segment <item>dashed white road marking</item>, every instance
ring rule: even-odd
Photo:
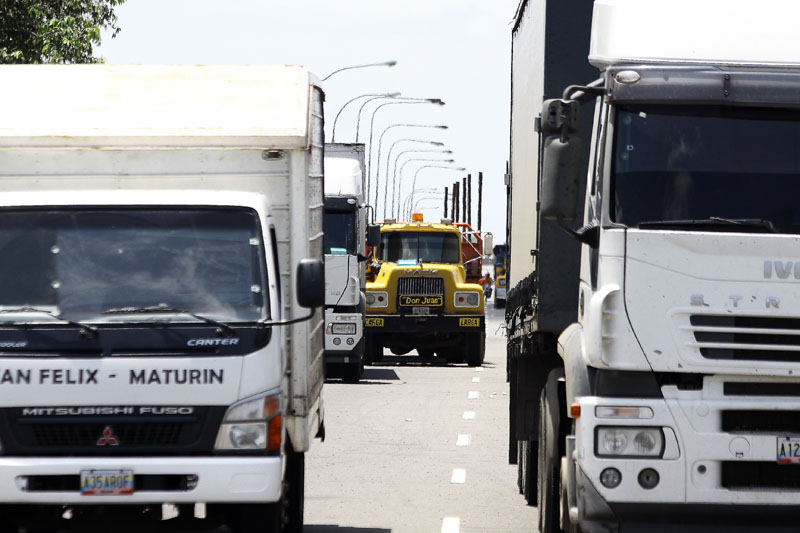
[[[475,419],[476,414],[475,411],[465,411],[463,414],[462,418],[465,420],[471,420]]]
[[[468,395],[468,399],[477,399],[481,396],[480,395],[479,391],[469,391]]]
[[[475,377],[473,378],[472,379],[472,383],[478,383],[480,382],[480,378],[479,377]]]
[[[453,470],[451,478],[451,484],[461,484],[465,483],[466,477],[466,469],[461,468],[457,468]]]
[[[470,444],[471,442],[471,436],[467,434],[459,434],[457,439],[456,446],[466,446]]]
[[[484,368],[482,367],[476,367],[475,370],[477,372],[483,372],[484,370]]]
[[[444,517],[442,526],[441,533],[459,533],[460,521],[459,517]]]

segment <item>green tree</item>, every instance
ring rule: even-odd
[[[104,59],[93,56],[93,46],[100,44],[101,30],[109,28],[113,38],[119,32],[114,7],[121,4],[126,0],[0,0],[0,63],[99,63]]]

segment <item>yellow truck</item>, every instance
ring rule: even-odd
[[[385,347],[396,355],[404,355],[415,349],[421,358],[441,357],[448,363],[466,363],[470,366],[480,366],[484,360],[485,335],[484,297],[481,285],[467,280],[467,270],[472,271],[478,262],[477,273],[483,251],[483,239],[466,224],[457,224],[444,220],[440,223],[424,223],[420,214],[414,214],[411,222],[391,222],[382,224],[380,244],[373,252],[373,280],[366,283],[365,358],[367,363],[381,361]]]

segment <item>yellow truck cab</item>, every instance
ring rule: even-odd
[[[415,349],[422,358],[442,357],[449,363],[465,362],[471,366],[480,366],[484,360],[485,340],[484,297],[481,285],[466,282],[462,236],[462,231],[453,223],[425,223],[419,214],[414,214],[412,222],[391,222],[382,224],[380,243],[374,251],[373,270],[379,269],[373,280],[366,283],[365,356],[366,362],[376,362],[382,358],[384,347],[396,355],[403,355]]]

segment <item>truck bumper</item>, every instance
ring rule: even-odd
[[[173,503],[238,503],[275,502],[280,500],[283,468],[281,457],[204,457],[84,457],[52,458],[0,457],[0,502],[23,504],[153,504],[166,502]],[[132,470],[135,476],[197,476],[196,486],[190,490],[139,490],[129,495],[105,496],[82,496],[78,487],[80,474],[84,470]],[[32,476],[48,476],[50,480],[61,481],[70,488],[41,491],[32,488],[36,483]]]
[[[485,331],[485,319],[483,315],[365,315],[365,331],[372,333],[409,333],[420,332],[429,333],[433,332],[450,333],[468,333]]]
[[[353,349],[343,350],[339,349],[335,350],[329,350],[326,346],[325,355],[325,360],[326,364],[359,364],[362,362],[364,354],[364,340],[361,336],[355,346],[349,347]]]
[[[338,352],[345,353],[356,349],[363,337],[363,315],[359,313],[337,313],[330,309],[326,309],[325,316],[325,344],[326,358],[328,352]],[[333,333],[333,325],[355,325],[355,332],[351,334],[337,334]]]
[[[579,474],[578,493],[583,476],[584,489],[588,485],[613,511],[620,520],[642,521],[652,511],[654,517],[666,509],[684,521],[684,509],[700,521],[710,517],[722,524],[731,516],[738,516],[734,523],[740,523],[748,516],[762,523],[771,520],[781,523],[788,514],[798,521],[797,501],[800,479],[794,472],[795,464],[778,464],[779,439],[799,433],[790,431],[793,418],[800,408],[800,398],[778,397],[769,392],[778,379],[758,377],[706,376],[701,390],[683,390],[675,386],[662,386],[663,399],[580,397],[581,415],[576,421],[576,454]],[[599,427],[659,428],[665,440],[662,457],[628,457],[597,453],[604,444],[596,439]],[[596,406],[646,407],[648,415],[642,418],[601,418],[597,416]],[[599,479],[606,468],[615,468],[621,475],[619,486],[606,488]],[[657,484],[645,488],[641,475],[647,469],[657,472]],[[744,382],[745,393],[726,392],[737,382]],[[729,515],[728,509],[733,506],[742,508],[743,512]],[[747,395],[747,387],[761,391],[754,395]],[[578,512],[579,520],[586,518],[584,508]],[[767,514],[758,514],[760,509],[768,509]]]

